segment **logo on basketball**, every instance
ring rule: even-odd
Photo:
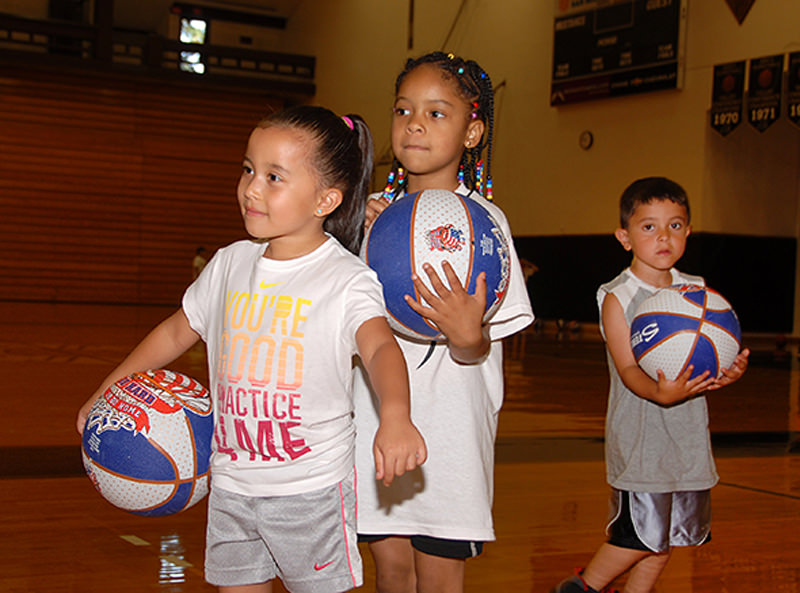
[[[631,346],[634,348],[643,342],[648,343],[658,334],[659,330],[658,323],[654,322],[642,328],[641,330],[637,331],[631,335]]]
[[[448,224],[436,228],[428,232],[430,250],[445,251],[452,253],[461,249],[465,242],[464,237],[464,232],[455,228],[452,224]]]
[[[131,375],[120,380],[107,389],[90,410],[83,433],[82,452],[84,466],[90,479],[102,496],[119,508],[141,515],[157,516],[175,513],[187,509],[207,495],[213,421],[210,396],[204,387],[188,376],[173,371],[156,370]]]
[[[374,222],[365,238],[362,249],[362,257],[377,274],[382,285],[390,325],[397,332],[409,338],[421,340],[442,339],[442,334],[436,326],[415,312],[404,299],[405,294],[420,298],[410,277],[415,274],[432,290],[426,274],[421,272],[423,264],[429,263],[446,284],[442,266],[445,261],[451,265],[461,283],[470,294],[474,294],[478,275],[485,271],[487,290],[484,320],[489,320],[500,305],[507,291],[510,274],[510,261],[508,241],[489,211],[476,200],[443,190],[427,190],[404,196],[389,205]]]

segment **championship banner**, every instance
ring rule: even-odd
[[[749,123],[761,132],[765,130],[780,117],[783,65],[784,56],[783,54],[750,60],[750,66],[747,113]]]
[[[737,127],[742,119],[742,113],[744,93],[745,61],[739,61],[714,66],[714,77],[712,93],[711,118],[711,127],[724,137]]]
[[[800,52],[797,52],[789,54],[789,65],[788,86],[787,93],[788,117],[795,125],[800,126]]]

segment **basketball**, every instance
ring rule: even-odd
[[[131,513],[146,516],[161,516],[180,512],[199,502],[208,492],[209,467],[213,422],[210,397],[206,388],[184,374],[162,369],[133,374],[114,383],[95,403],[89,413],[82,437],[82,456],[85,470],[95,487],[108,502]]]
[[[362,246],[362,258],[377,274],[382,285],[390,325],[397,332],[406,337],[419,340],[439,340],[444,338],[436,326],[416,313],[403,298],[406,294],[420,300],[410,276],[415,272],[429,289],[433,290],[422,268],[423,263],[430,263],[443,282],[448,284],[442,268],[443,261],[449,262],[467,292],[474,295],[478,274],[486,272],[487,291],[484,320],[489,320],[501,303],[507,290],[510,272],[508,242],[496,221],[484,207],[474,200],[443,190],[424,190],[401,198],[388,205],[371,226]]]
[[[631,327],[631,344],[635,358],[640,366],[650,377],[657,380],[657,370],[662,370],[668,379],[675,380],[691,363],[694,367],[691,379],[709,370],[711,377],[721,377],[721,370],[731,367],[740,349],[741,333],[739,321],[729,302],[717,292],[704,286],[684,284],[671,286],[660,290],[643,301],[636,311]]]

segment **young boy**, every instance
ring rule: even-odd
[[[672,546],[701,545],[710,538],[710,489],[718,480],[710,442],[707,405],[703,392],[725,386],[741,377],[747,366],[749,351],[745,349],[719,378],[710,377],[708,371],[690,380],[692,366],[674,380],[668,380],[660,370],[656,382],[637,366],[630,344],[630,325],[639,304],[660,288],[679,283],[705,284],[703,278],[680,273],[673,266],[683,254],[690,231],[688,197],[681,186],[666,178],[654,177],[637,180],[623,192],[620,202],[620,226],[614,234],[625,250],[633,252],[632,264],[617,277],[599,288],[597,296],[601,317],[600,329],[606,343],[610,377],[605,450],[607,478],[612,488],[608,542],[601,546],[583,572],[558,584],[550,593],[596,592],[604,588],[618,576],[631,569],[625,588],[625,593],[644,593],[650,591],[667,563]]]

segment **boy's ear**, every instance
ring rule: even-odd
[[[325,217],[329,215],[341,204],[343,197],[341,190],[334,188],[328,188],[322,192],[318,200],[315,212],[318,217]]]
[[[478,119],[476,119],[471,121],[468,125],[466,136],[464,143],[466,148],[473,148],[479,144],[484,132],[485,128],[484,122]]]
[[[620,243],[626,251],[630,251],[632,247],[630,243],[627,230],[623,228],[617,228],[615,232],[615,236]]]

